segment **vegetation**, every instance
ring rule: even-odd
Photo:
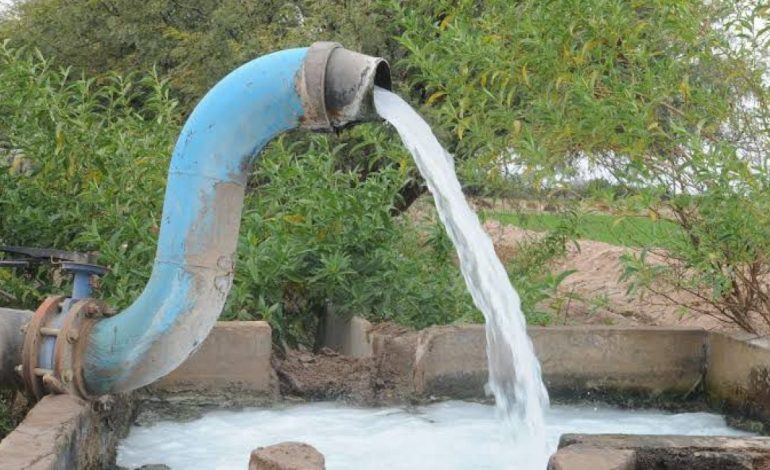
[[[240,0],[196,0],[192,2],[169,0],[148,0],[139,4],[132,0],[30,0],[17,3],[17,16],[0,24],[0,37],[11,38],[14,46],[40,50],[45,57],[56,57],[59,64],[71,67],[75,75],[97,76],[109,72],[127,74],[137,70],[149,70],[156,67],[160,76],[164,76],[185,113],[217,81],[241,63],[269,52],[289,47],[304,46],[321,39],[343,41],[347,47],[367,53],[393,58],[391,32],[380,26],[389,24],[376,1],[306,0],[288,2],[281,0],[248,1]]]
[[[770,273],[768,163],[768,89],[763,80],[768,29],[758,27],[769,8],[750,2],[572,0],[548,2],[494,0],[482,3],[461,1],[395,5],[404,35],[399,39],[408,52],[403,62],[409,69],[412,96],[425,104],[424,111],[443,128],[456,153],[463,156],[465,181],[494,189],[496,175],[504,185],[507,170],[519,168],[517,175],[533,189],[552,189],[576,169],[581,160],[609,172],[618,184],[635,190],[626,199],[605,193],[608,204],[644,212],[677,225],[681,231],[668,239],[666,253],[648,246],[663,257],[663,264],[653,264],[646,255],[630,260],[625,278],[634,279],[636,286],[660,291],[659,285],[687,291],[699,300],[687,307],[734,323],[750,331],[770,327]]]
[[[388,147],[365,144],[385,140],[382,126],[361,127],[354,136],[357,148],[343,138],[321,135],[299,142],[291,136],[277,140],[264,154],[255,172],[253,188],[246,198],[235,283],[224,318],[267,318],[284,340],[312,343],[317,319],[329,302],[342,314],[358,313],[420,326],[451,321],[470,313],[470,303],[457,268],[447,260],[451,249],[441,237],[425,236],[405,220],[393,219],[389,211],[406,176],[396,169],[384,169],[362,180],[356,172],[338,168],[336,153],[362,154],[361,162],[377,161],[365,152],[402,153],[395,141]],[[179,129],[179,117],[165,81],[152,74],[142,78],[112,74],[96,79],[71,79],[67,73],[54,70],[48,60],[3,46],[0,50],[0,125],[3,141],[5,167],[0,172],[0,242],[98,252],[101,263],[111,267],[111,273],[104,277],[95,294],[121,309],[130,303],[149,279],[171,145]],[[67,290],[47,271],[23,274],[0,269],[3,303],[27,307],[36,306],[43,294]]]
[[[677,0],[520,0],[341,1],[244,2],[235,0],[151,1],[30,0],[0,23],[0,38],[7,38],[0,70],[0,146],[7,149],[8,171],[0,172],[0,240],[97,251],[114,270],[99,292],[118,305],[124,305],[146,280],[152,254],[167,156],[181,120],[204,90],[235,65],[267,51],[328,38],[392,60],[401,92],[419,107],[458,162],[457,169],[469,194],[540,194],[560,189],[586,163],[612,175],[612,185],[591,187],[579,195],[626,213],[647,214],[650,220],[629,218],[610,226],[591,215],[562,227],[548,217],[515,216],[516,222],[552,229],[549,245],[535,247],[537,260],[552,259],[570,236],[589,236],[641,246],[641,255],[627,258],[625,276],[637,288],[659,290],[659,283],[692,293],[700,303],[686,306],[725,319],[753,332],[770,326],[770,190],[765,52],[768,29],[757,27],[770,10],[757,2]],[[228,318],[256,314],[269,318],[282,334],[307,342],[318,314],[330,300],[343,306],[343,313],[361,313],[419,324],[473,316],[441,232],[387,217],[404,209],[424,190],[410,161],[390,132],[372,125],[336,136],[291,136],[275,142],[256,171],[245,217],[236,287],[226,311]],[[542,263],[510,272],[533,318],[542,318],[532,302],[565,277],[546,278]],[[5,274],[1,295],[29,305],[43,291],[55,289],[40,272],[31,280]],[[70,71],[52,72],[51,57]],[[143,78],[129,75],[133,70],[156,71]]]

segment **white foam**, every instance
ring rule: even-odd
[[[324,453],[328,470],[389,470],[429,468],[442,469],[533,469],[522,461],[510,437],[500,432],[500,423],[492,406],[455,401],[440,403],[407,411],[401,408],[355,408],[336,403],[303,404],[282,408],[210,412],[200,419],[187,423],[164,422],[148,427],[134,427],[118,448],[118,464],[131,469],[145,464],[162,463],[174,469],[246,469],[251,449],[286,441],[306,442]],[[546,414],[546,434],[549,453],[555,450],[562,433],[609,433],[737,436],[750,434],[728,428],[722,416],[706,413],[674,414],[656,411],[566,406],[553,406]]]

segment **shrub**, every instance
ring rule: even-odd
[[[406,156],[397,138],[382,126],[362,126],[341,136],[294,134],[277,139],[262,154],[245,201],[235,281],[223,318],[267,318],[284,340],[312,344],[318,317],[329,302],[343,315],[358,314],[420,326],[454,321],[472,308],[457,267],[446,259],[446,246],[434,243],[406,220],[391,217],[390,212],[400,188],[408,179],[406,169],[386,166],[375,171],[382,161],[402,161]],[[111,268],[94,294],[121,309],[131,303],[147,282],[154,255],[169,155],[180,126],[175,101],[170,98],[167,83],[153,74],[141,77],[112,74],[96,79],[71,79],[66,71],[53,70],[49,61],[37,55],[3,46],[0,50],[0,120],[3,149],[13,149],[13,161],[0,172],[0,244],[30,245],[99,253],[99,261]],[[0,270],[0,304],[34,308],[44,294],[69,290],[48,270],[27,274]]]

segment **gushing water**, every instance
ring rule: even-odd
[[[483,230],[477,216],[467,203],[454,170],[453,158],[445,151],[421,116],[397,95],[380,88],[375,88],[374,99],[377,112],[394,126],[412,155],[434,198],[438,213],[458,253],[463,276],[476,306],[482,311],[486,321],[487,351],[489,367],[489,387],[494,395],[497,409],[514,431],[517,441],[528,440],[528,448],[536,447],[535,453],[541,453],[545,460],[544,428],[544,412],[550,402],[541,377],[540,367],[526,330],[526,322],[520,307],[520,299],[510,283],[507,273],[495,253],[491,239]]]

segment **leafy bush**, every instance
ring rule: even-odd
[[[389,210],[404,178],[396,169],[384,169],[363,179],[355,171],[338,171],[336,154],[348,152],[348,147],[324,136],[315,136],[307,148],[304,143],[280,138],[263,159],[256,172],[256,180],[261,182],[247,200],[239,253],[240,263],[227,317],[252,318],[256,315],[272,319],[275,326],[289,338],[302,338],[307,344],[312,338],[301,336],[315,331],[315,323],[329,304],[343,314],[357,313],[380,320],[394,320],[417,327],[450,322],[465,315],[472,307],[456,266],[448,259],[446,246],[424,234],[407,219],[393,218]],[[388,134],[382,126],[359,127],[358,134],[375,134],[383,142]],[[402,153],[396,136],[390,136],[394,143],[378,151]]]
[[[13,162],[0,173],[0,243],[52,247],[82,251],[99,251],[101,263],[111,266],[112,273],[103,280],[100,293],[118,306],[125,306],[145,284],[154,254],[155,238],[165,183],[165,173],[174,137],[179,128],[174,101],[169,99],[166,84],[153,74],[143,78],[108,75],[97,81],[93,79],[71,80],[67,71],[53,70],[47,59],[3,46],[0,52],[0,148],[14,149],[16,162],[25,161],[26,171],[15,171]],[[65,288],[51,283],[49,274],[39,273],[33,278],[20,278],[0,269],[2,303],[28,307],[38,304],[41,296]],[[145,104],[140,110],[132,106],[138,99]]]
[[[405,169],[386,167],[373,171],[384,160],[403,160],[405,155],[398,139],[382,126],[362,126],[341,136],[297,134],[279,138],[263,154],[246,197],[235,283],[223,318],[267,318],[286,340],[312,343],[318,316],[329,302],[342,314],[360,314],[419,326],[452,321],[468,313],[471,305],[456,266],[446,260],[448,250],[405,220],[391,218],[390,211],[400,188],[408,178]],[[155,75],[123,77],[114,73],[98,79],[72,80],[66,71],[53,70],[47,59],[3,46],[0,52],[0,127],[3,131],[1,145],[9,159],[0,175],[0,243],[56,247],[62,249],[99,252],[99,261],[112,269],[97,288],[96,295],[122,309],[139,294],[148,279],[154,252],[170,150],[179,127],[175,101],[169,98],[168,84]],[[68,289],[55,283],[51,272],[23,274],[0,269],[0,304],[34,307],[43,295]],[[356,166],[365,166],[369,177],[362,178]]]

